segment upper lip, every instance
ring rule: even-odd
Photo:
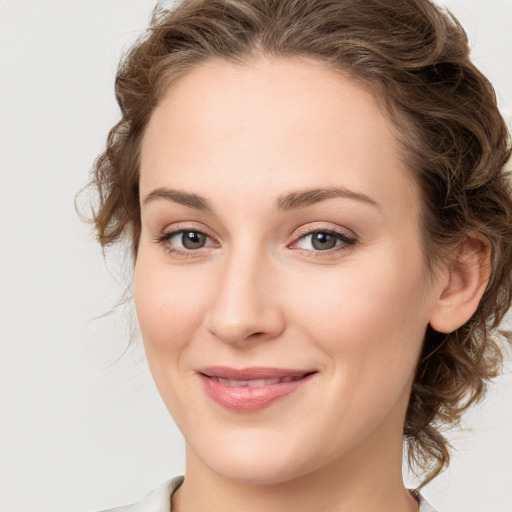
[[[294,369],[286,368],[264,367],[250,367],[239,369],[223,366],[210,366],[197,369],[197,372],[209,377],[223,378],[223,379],[244,381],[248,380],[265,379],[291,377],[300,377],[317,372],[313,369]]]

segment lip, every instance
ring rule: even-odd
[[[254,412],[265,408],[297,391],[308,382],[318,372],[313,369],[299,369],[260,367],[253,367],[238,369],[222,366],[212,366],[196,369],[197,373],[202,382],[207,395],[214,401],[228,410],[242,412]],[[241,381],[240,386],[232,381]]]

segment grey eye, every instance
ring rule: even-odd
[[[337,236],[324,232],[316,232],[311,234],[311,244],[314,249],[319,250],[326,250],[331,249],[335,247],[339,241],[339,239]]]
[[[357,241],[355,239],[343,233],[330,230],[318,230],[316,231],[312,231],[302,236],[294,245],[298,248],[312,252],[318,252],[327,251],[340,248],[340,249],[354,245]]]
[[[304,236],[298,241],[297,246],[303,249],[314,251],[324,251],[335,248],[336,246],[340,245],[341,241],[341,237],[340,235],[324,231],[316,231],[308,234]]]
[[[177,236],[181,237],[181,245],[186,249],[192,250],[201,248],[205,246],[207,241],[207,237],[205,234],[195,231],[184,231]]]

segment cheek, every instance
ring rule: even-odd
[[[179,268],[172,269],[157,259],[139,252],[136,265],[134,279],[134,295],[137,315],[147,360],[156,386],[165,404],[178,425],[182,426],[187,414],[187,408],[182,405],[193,403],[194,399],[186,382],[194,377],[186,363],[186,352],[204,317],[202,306],[205,302],[204,289],[198,276],[193,276]]]
[[[330,384],[322,402],[311,416],[323,418],[326,430],[322,433],[329,439],[339,439],[358,431],[362,436],[391,413],[400,429],[407,402],[428,319],[426,312],[425,290],[421,284],[423,280],[422,265],[411,265],[392,254],[380,254],[379,265],[372,265],[370,261],[360,266],[352,265],[337,269],[337,275],[311,276],[300,281],[300,289],[295,290],[294,316],[300,323],[299,332],[318,347],[322,353],[327,355],[325,373]]]
[[[378,257],[361,259],[356,263],[321,273],[304,273],[302,278],[296,280],[299,286],[292,291],[295,298],[293,303],[294,317],[301,318],[302,327],[333,359],[335,364],[342,364],[349,359],[354,371],[375,366],[382,372],[383,361],[388,361],[393,369],[399,365],[414,366],[421,345],[428,320],[426,294],[422,264],[419,258],[404,259],[392,251],[380,251]]]
[[[163,360],[169,357],[176,359],[189,341],[191,333],[196,329],[204,316],[202,306],[205,301],[204,292],[205,288],[204,283],[199,275],[195,275],[175,269],[153,262],[143,254],[139,254],[135,270],[134,292],[137,315],[141,332],[149,362],[152,363],[151,359],[157,357]]]

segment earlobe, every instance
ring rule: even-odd
[[[447,264],[447,270],[440,295],[431,313],[430,322],[431,327],[440,333],[451,333],[469,320],[476,310],[481,298],[485,291],[490,275],[490,245],[487,239],[478,233],[470,232],[449,256],[450,260]]]

